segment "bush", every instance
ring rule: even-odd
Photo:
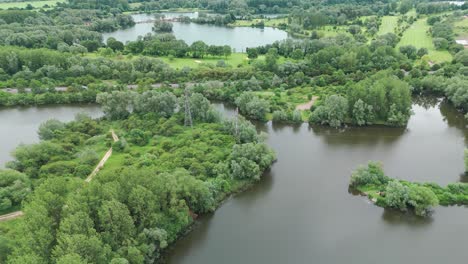
[[[39,138],[42,140],[49,140],[54,138],[58,132],[64,129],[65,128],[65,124],[60,121],[56,119],[50,119],[40,125],[38,131]]]
[[[81,178],[85,178],[89,175],[90,175],[93,170],[93,166],[89,165],[80,165],[75,168],[74,175]]]
[[[125,138],[121,137],[120,140],[117,141],[112,144],[112,149],[117,152],[124,152],[128,150],[128,144]]]
[[[368,167],[362,166],[358,167],[358,169],[353,172],[351,177],[350,186],[356,188],[361,186],[370,185],[381,185],[385,184],[389,182],[390,178],[384,174],[382,164],[377,162],[369,162]]]
[[[288,120],[288,116],[287,115],[284,111],[278,110],[273,112],[272,117],[273,122],[284,122]]]
[[[386,206],[387,206],[398,209],[402,211],[406,211],[407,209],[407,205],[409,198],[409,193],[408,188],[397,181],[390,181],[387,186],[385,190],[385,200]]]
[[[93,150],[88,148],[83,150],[77,154],[77,158],[79,159],[79,163],[81,164],[88,165],[95,165],[100,159],[99,155]]]
[[[421,216],[429,216],[431,213],[433,208],[439,204],[439,200],[432,190],[426,187],[418,186],[414,185],[409,188],[409,195],[408,204],[412,206],[414,210],[416,215]]]

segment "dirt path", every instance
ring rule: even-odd
[[[106,153],[99,163],[90,175],[86,178],[85,182],[90,182],[95,175],[100,171],[106,162],[110,157],[112,154],[112,146]],[[0,215],[0,222],[11,220],[22,216],[25,214],[21,211],[18,211],[3,215]],[[110,130],[114,142],[118,141],[119,139],[117,135],[115,134],[114,130]]]
[[[0,222],[11,220],[22,216],[25,214],[21,211],[15,211],[17,212],[8,213],[10,214],[1,215],[0,218]]]
[[[106,152],[104,156],[92,172],[86,179],[85,181],[88,182],[90,182],[93,178],[103,167],[112,154],[112,147],[110,147],[110,149]],[[114,130],[110,130],[114,142],[117,142],[119,139],[117,135],[115,134]]]
[[[309,102],[301,104],[296,106],[296,110],[308,110],[312,107],[315,102],[319,97],[317,96],[313,96],[311,100]]]

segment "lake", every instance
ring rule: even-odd
[[[38,128],[41,123],[54,118],[63,121],[71,121],[77,113],[83,112],[88,114],[93,117],[98,117],[102,115],[99,105],[78,105],[72,106],[68,105],[66,106],[46,106],[36,107],[14,108],[0,108],[0,120],[2,120],[2,124],[0,128],[1,147],[0,154],[0,167],[4,167],[5,163],[12,159],[10,154],[20,143],[29,144],[34,143],[39,140],[37,133]]]
[[[385,263],[465,263],[468,256],[466,249],[468,209],[462,206],[446,207],[437,207],[432,218],[423,219],[380,208],[370,203],[366,197],[356,196],[348,192],[348,183],[351,172],[360,164],[365,164],[370,160],[382,161],[388,176],[415,181],[430,181],[445,185],[450,182],[465,181],[463,155],[467,137],[466,121],[451,105],[432,98],[416,99],[413,108],[414,113],[406,128],[392,128],[378,127],[335,129],[304,124],[299,126],[284,126],[268,124],[257,124],[258,129],[269,134],[268,143],[277,153],[278,160],[254,187],[228,200],[213,214],[200,217],[196,222],[193,231],[179,241],[168,254],[167,261],[174,264],[239,263],[269,264],[274,263],[358,263],[362,264]],[[8,108],[0,110],[2,147],[0,154],[1,164],[10,159],[9,153],[21,142],[29,143],[38,141],[36,132],[39,124],[48,119],[71,120],[76,113],[84,111],[96,117],[102,114],[97,105],[48,107]],[[232,117],[234,110],[230,107],[216,104],[217,108]]]
[[[365,263],[465,263],[468,258],[466,248],[468,207],[437,207],[432,219],[423,219],[380,208],[370,203],[366,197],[352,195],[347,191],[351,172],[360,164],[365,164],[370,160],[382,161],[388,176],[417,181],[429,181],[445,184],[465,180],[463,154],[467,136],[466,124],[462,115],[456,112],[453,107],[445,103],[434,106],[435,100],[421,100],[413,106],[414,113],[406,129],[375,127],[338,130],[322,127],[309,127],[308,123],[296,127],[288,126],[258,125],[259,129],[269,134],[268,143],[277,153],[278,160],[258,184],[251,189],[230,199],[213,214],[202,217],[198,220],[193,231],[178,242],[168,257],[168,263],[179,264],[222,263],[226,264],[249,263],[265,264],[278,263]]]
[[[283,40],[288,38],[288,32],[270,27],[261,28],[241,27],[227,27],[202,24],[188,23],[172,22],[173,26],[173,33],[177,39],[183,40],[189,45],[196,41],[201,40],[210,45],[229,45],[237,52],[245,52],[247,47],[255,47],[273,43],[277,41]],[[152,32],[153,23],[137,23],[134,27],[103,34],[104,41],[111,36],[122,42],[132,41],[136,40],[138,36],[142,36]],[[162,13],[168,18],[173,17],[182,16],[196,17],[198,13]],[[136,22],[142,21],[146,21],[154,17],[149,14],[138,14],[132,16]]]

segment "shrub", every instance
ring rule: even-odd
[[[377,162],[369,162],[368,167],[362,166],[358,167],[358,169],[353,172],[351,177],[350,186],[355,188],[358,187],[368,185],[380,185],[385,184],[391,179],[385,175],[383,171],[382,164]]]

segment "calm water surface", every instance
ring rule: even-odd
[[[288,38],[288,33],[282,30],[269,27],[265,27],[264,29],[247,27],[228,27],[190,23],[185,23],[173,22],[173,33],[177,39],[183,40],[189,45],[196,41],[201,40],[210,45],[228,45],[235,49],[236,52],[245,52],[246,48],[261,46]],[[140,23],[131,28],[120,30],[110,33],[104,33],[103,36],[105,40],[111,36],[122,42],[133,41],[140,37],[152,32],[153,23]],[[133,16],[135,22],[142,21],[146,21],[154,17],[148,14],[138,14]],[[181,15],[185,16],[196,17],[196,13],[162,13],[167,17],[177,17]]]
[[[54,118],[63,121],[71,121],[77,113],[83,112],[88,114],[93,117],[98,117],[102,115],[100,108],[96,105],[81,105],[69,106],[47,106],[39,107],[17,108],[0,108],[0,120],[2,121],[2,125],[0,125],[0,138],[1,142],[0,157],[0,167],[4,167],[5,163],[12,159],[10,153],[21,143],[29,144],[39,141],[37,131],[40,124],[50,119]]]
[[[310,127],[306,124],[296,127],[288,126],[258,125],[259,130],[269,133],[268,144],[277,151],[278,160],[257,185],[251,189],[229,200],[214,213],[198,220],[195,229],[178,243],[168,256],[168,263],[206,264],[211,263],[324,263],[328,264],[343,263],[466,263],[468,252],[466,248],[468,207],[438,207],[432,219],[422,219],[379,208],[368,202],[367,198],[350,194],[347,187],[351,171],[359,164],[363,164],[370,160],[384,161],[386,172],[391,176],[409,180],[436,182],[442,184],[466,180],[463,174],[463,151],[466,144],[467,133],[465,121],[451,106],[426,99],[413,106],[414,115],[405,129],[376,127],[339,130],[321,127]],[[10,159],[9,153],[20,143],[32,143],[38,140],[36,132],[39,124],[48,119],[71,120],[76,113],[85,111],[93,116],[100,116],[101,112],[97,106],[87,106],[30,107],[0,109],[2,147],[0,153],[1,164]],[[233,110],[218,104],[218,108],[231,115]]]
[[[413,106],[414,114],[406,129],[388,128],[351,128],[343,131],[320,127],[310,127],[306,124],[297,127],[285,126],[260,125],[259,129],[269,133],[268,143],[277,153],[278,160],[271,169],[255,187],[229,200],[212,215],[201,218],[192,232],[178,243],[168,257],[168,262],[180,264],[233,263],[331,263],[466,263],[468,252],[466,248],[468,207],[438,207],[432,219],[422,219],[382,209],[369,203],[367,198],[348,193],[348,184],[350,173],[359,164],[363,164],[370,160],[384,161],[386,171],[390,176],[417,181],[431,181],[443,184],[464,180],[463,154],[467,132],[463,118],[450,106],[444,103],[437,106],[431,106],[435,101],[425,101]]]

